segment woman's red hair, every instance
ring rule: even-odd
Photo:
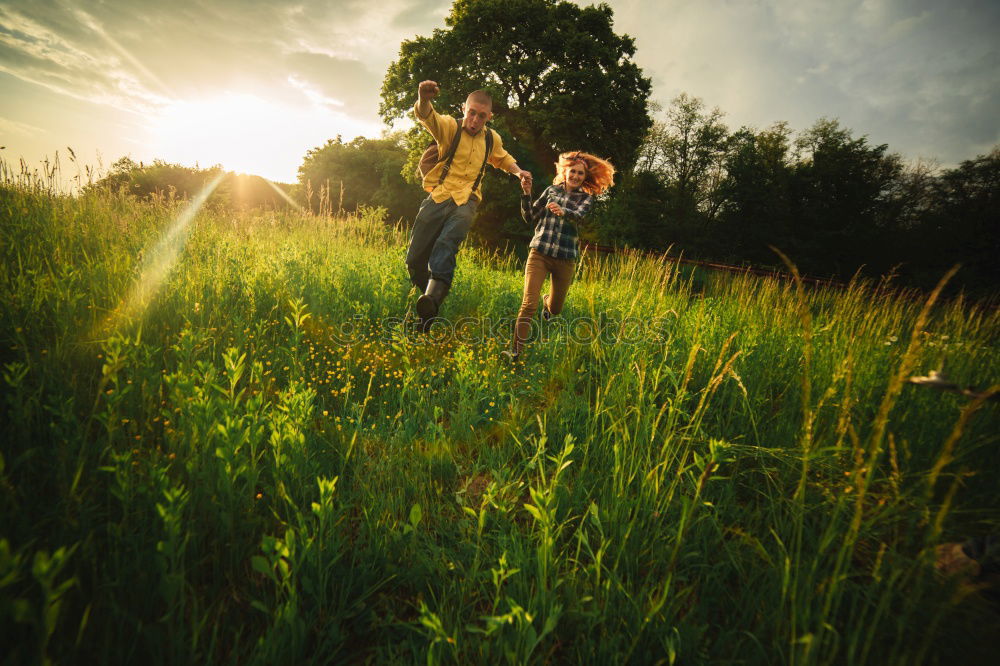
[[[591,195],[599,195],[603,193],[614,184],[614,178],[615,168],[609,161],[582,151],[561,152],[556,163],[556,175],[552,183],[560,186],[564,181],[565,167],[578,162],[584,164],[587,175],[580,189]]]

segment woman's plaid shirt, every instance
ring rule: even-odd
[[[535,224],[535,232],[529,247],[551,257],[563,259],[576,259],[579,253],[576,223],[584,217],[593,203],[593,197],[579,189],[570,193],[560,185],[551,185],[546,188],[538,199],[532,204],[528,195],[522,195],[521,204],[522,217],[526,222]],[[555,202],[563,209],[564,215],[560,217],[548,210],[547,205],[551,202]]]

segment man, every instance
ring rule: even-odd
[[[461,125],[453,118],[436,113],[430,101],[441,91],[436,82],[427,80],[418,85],[418,100],[414,108],[415,117],[431,134],[438,145],[440,160],[424,176],[422,185],[429,195],[421,204],[413,228],[406,260],[411,281],[422,293],[415,306],[424,327],[435,317],[450,288],[456,265],[455,256],[470,227],[476,207],[481,198],[481,181],[484,162],[519,177],[524,182],[530,182],[531,173],[519,168],[514,158],[504,150],[499,136],[493,131],[491,154],[486,155],[487,141],[486,135],[492,131],[484,126],[492,117],[492,98],[485,91],[476,91],[470,94],[462,107],[463,116]],[[453,140],[458,142],[453,151],[449,150]],[[450,152],[455,153],[450,160],[444,157]]]

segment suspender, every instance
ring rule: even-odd
[[[483,162],[471,191],[474,194],[479,186],[485,172],[488,158],[492,152],[493,142],[493,133],[490,128],[484,127],[487,133],[485,138],[486,142],[486,149]]]
[[[444,157],[444,163],[438,183],[439,185],[443,183],[448,174],[462,134],[462,125],[461,120],[456,119],[456,132],[448,149]]]
[[[439,178],[438,185],[443,184],[450,170],[451,165],[457,150],[458,145],[464,132],[461,121],[456,119],[457,124],[456,133],[451,143],[444,159],[444,164]],[[486,148],[483,161],[471,191],[475,192],[479,186],[485,172],[488,159],[492,151],[494,138],[493,131],[489,128],[484,126],[483,129],[486,133],[485,139],[486,143]]]

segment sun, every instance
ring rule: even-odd
[[[382,128],[376,121],[356,118],[329,104],[307,99],[282,97],[277,91],[269,95],[229,91],[211,97],[175,101],[165,106],[148,123],[149,139],[143,151],[145,155],[188,166],[198,165],[204,168],[220,164],[228,171],[258,175],[275,181],[294,182],[297,178],[297,171],[308,150],[321,146],[332,137],[377,136]]]
[[[226,170],[263,175],[272,172],[276,161],[283,161],[283,156],[274,152],[282,146],[272,138],[283,132],[297,119],[289,117],[289,109],[255,95],[242,93],[227,93],[214,98],[191,101],[178,101],[166,106],[152,124],[153,150],[156,156],[167,161],[188,164],[197,163],[203,167],[221,164]]]

